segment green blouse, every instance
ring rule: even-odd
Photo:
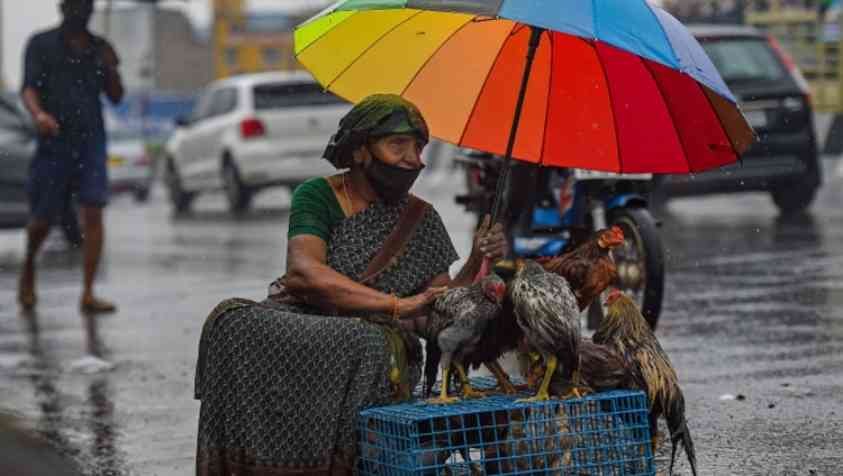
[[[297,187],[293,193],[289,223],[288,239],[301,235],[312,235],[322,238],[327,244],[331,231],[336,224],[346,218],[331,186],[326,178],[319,177],[308,180]]]

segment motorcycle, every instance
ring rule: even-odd
[[[559,255],[572,249],[589,237],[594,231],[616,225],[624,231],[625,243],[611,252],[619,273],[617,287],[634,298],[653,329],[657,326],[662,304],[664,287],[664,253],[657,222],[648,209],[648,197],[652,174],[619,174],[578,169],[541,168],[534,165],[516,163],[511,172],[511,183],[518,184],[508,195],[510,213],[504,219],[513,256],[531,258]],[[500,157],[477,151],[466,151],[454,161],[465,170],[467,193],[456,197],[456,202],[479,219],[490,210],[503,162]],[[595,330],[604,314],[602,303],[595,301],[588,311],[588,327]]]

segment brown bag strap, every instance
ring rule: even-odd
[[[409,202],[407,207],[400,217],[395,227],[387,238],[383,246],[369,264],[361,280],[361,284],[371,285],[382,272],[401,256],[410,240],[421,223],[430,205],[423,200],[413,195],[409,195]]]
[[[373,283],[381,273],[401,255],[423,219],[430,205],[423,200],[410,194],[408,205],[400,217],[396,225],[381,248],[369,264],[361,280],[361,284],[369,285]],[[299,297],[288,292],[284,283],[286,275],[270,284],[267,303],[300,304],[305,302]]]

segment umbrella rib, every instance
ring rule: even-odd
[[[731,136],[725,128],[723,121],[719,114],[717,109],[714,104],[713,104],[709,95],[704,88],[705,86],[695,80],[694,81],[698,88],[700,88],[701,93],[708,103],[718,120],[718,124],[720,127],[722,132],[729,142],[732,147],[733,151],[736,155],[740,161],[741,165],[743,165],[743,159],[742,154],[738,153],[738,149]]]
[[[670,46],[670,52],[673,54],[674,58],[673,58],[680,71],[682,67],[681,62],[674,48],[669,35],[660,20],[657,14],[646,0],[640,0],[644,5],[644,7],[648,9],[653,17],[664,37],[666,41],[666,44]]]
[[[665,93],[647,61],[639,57],[637,57],[642,63],[644,68],[648,73],[655,84],[664,105],[671,119],[671,123],[675,133],[683,152],[684,158],[688,168],[688,173],[693,173],[693,167],[690,161],[690,156],[685,143],[677,125],[676,118],[673,111],[668,104]]]
[[[545,33],[547,33],[550,45],[550,65],[549,90],[547,96],[547,101],[546,105],[542,141],[542,146],[539,164],[543,166],[544,164],[546,139],[548,135],[549,120],[551,104],[553,83],[555,69],[554,66],[555,59],[554,52],[554,37],[552,32],[548,31]]]
[[[465,134],[467,133],[469,124],[472,122],[472,119],[476,112],[479,98],[481,97],[495,66],[499,61],[505,46],[512,32],[518,24],[514,23],[512,29],[501,44],[499,49],[484,79],[482,87],[479,89],[473,105],[471,113],[469,115],[464,128],[460,136],[458,145],[462,145],[465,138]]]
[[[406,23],[415,18],[425,11],[420,10],[407,18],[399,22],[381,35],[376,40],[371,42],[358,56],[345,67],[326,85],[326,89],[330,89],[336,81],[352,67],[370,50],[383,39]]]
[[[598,59],[598,63],[603,74],[607,90],[607,94],[609,101],[611,114],[614,127],[614,132],[618,161],[619,173],[624,173],[623,159],[619,134],[619,124],[616,112],[615,111],[615,103],[611,88],[607,71],[603,63],[603,58],[598,48],[598,40],[592,43],[595,53]]]
[[[362,12],[358,10],[353,12],[352,14],[348,16],[339,23],[338,23],[331,28],[325,31],[312,41],[304,48],[295,55],[297,58],[303,54],[314,45],[324,38],[326,36],[335,31],[335,28],[345,22]],[[336,11],[330,13],[330,15],[334,15],[338,12]]]
[[[402,90],[401,95],[403,96],[417,78],[431,61],[445,46],[453,38],[477,17],[473,17],[458,27],[445,39],[441,43],[428,57],[413,75],[409,82],[407,84]]]

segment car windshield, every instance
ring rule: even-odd
[[[786,71],[773,50],[765,39],[747,38],[724,38],[726,39],[706,40],[702,42],[702,46],[711,59],[725,81],[730,84],[741,82],[760,81],[769,82],[781,80],[787,75]]]
[[[342,104],[343,100],[329,92],[324,91],[320,85],[315,83],[274,83],[255,86],[253,90],[254,96],[254,106],[256,110],[261,110],[331,104]]]

